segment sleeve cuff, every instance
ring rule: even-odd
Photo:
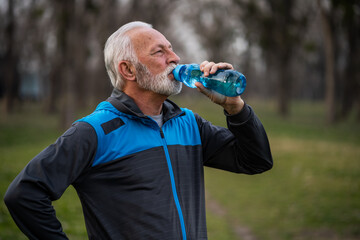
[[[252,112],[250,106],[245,103],[242,109],[239,113],[232,115],[230,114],[224,110],[224,113],[230,123],[237,124],[241,124],[246,122],[250,117]]]

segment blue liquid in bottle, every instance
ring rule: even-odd
[[[183,65],[179,65],[175,68],[173,72],[175,79],[182,82],[187,86],[192,88],[196,88],[195,82],[199,82],[203,84],[207,88],[215,91],[223,95],[231,97],[237,96],[241,95],[244,91],[246,86],[246,79],[244,75],[239,72],[232,70],[219,70],[214,74],[204,77],[198,64],[187,64]]]

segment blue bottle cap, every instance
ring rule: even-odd
[[[180,76],[180,71],[184,65],[177,65],[175,69],[173,71],[174,78],[178,81],[182,82],[182,80]]]

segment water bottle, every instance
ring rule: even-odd
[[[174,78],[178,81],[183,82],[187,86],[192,88],[196,88],[195,82],[199,82],[203,84],[207,88],[215,91],[223,95],[227,96],[232,97],[240,95],[244,92],[246,85],[246,80],[245,76],[241,73],[233,70],[226,70],[220,69],[214,74],[209,75],[208,77],[204,77],[203,72],[201,72],[199,64],[185,64],[183,65],[178,65],[173,71]]]

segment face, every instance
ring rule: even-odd
[[[140,86],[148,85],[145,89],[164,94],[164,92],[177,92],[181,90],[181,84],[173,78],[172,71],[179,62],[180,58],[173,52],[170,42],[159,32],[153,29],[143,28],[139,28],[133,30],[130,34],[135,52],[137,55],[139,62],[136,67],[137,73],[137,80]],[[158,86],[157,89],[149,89],[150,84],[152,86]],[[173,87],[172,91],[168,90]]]

